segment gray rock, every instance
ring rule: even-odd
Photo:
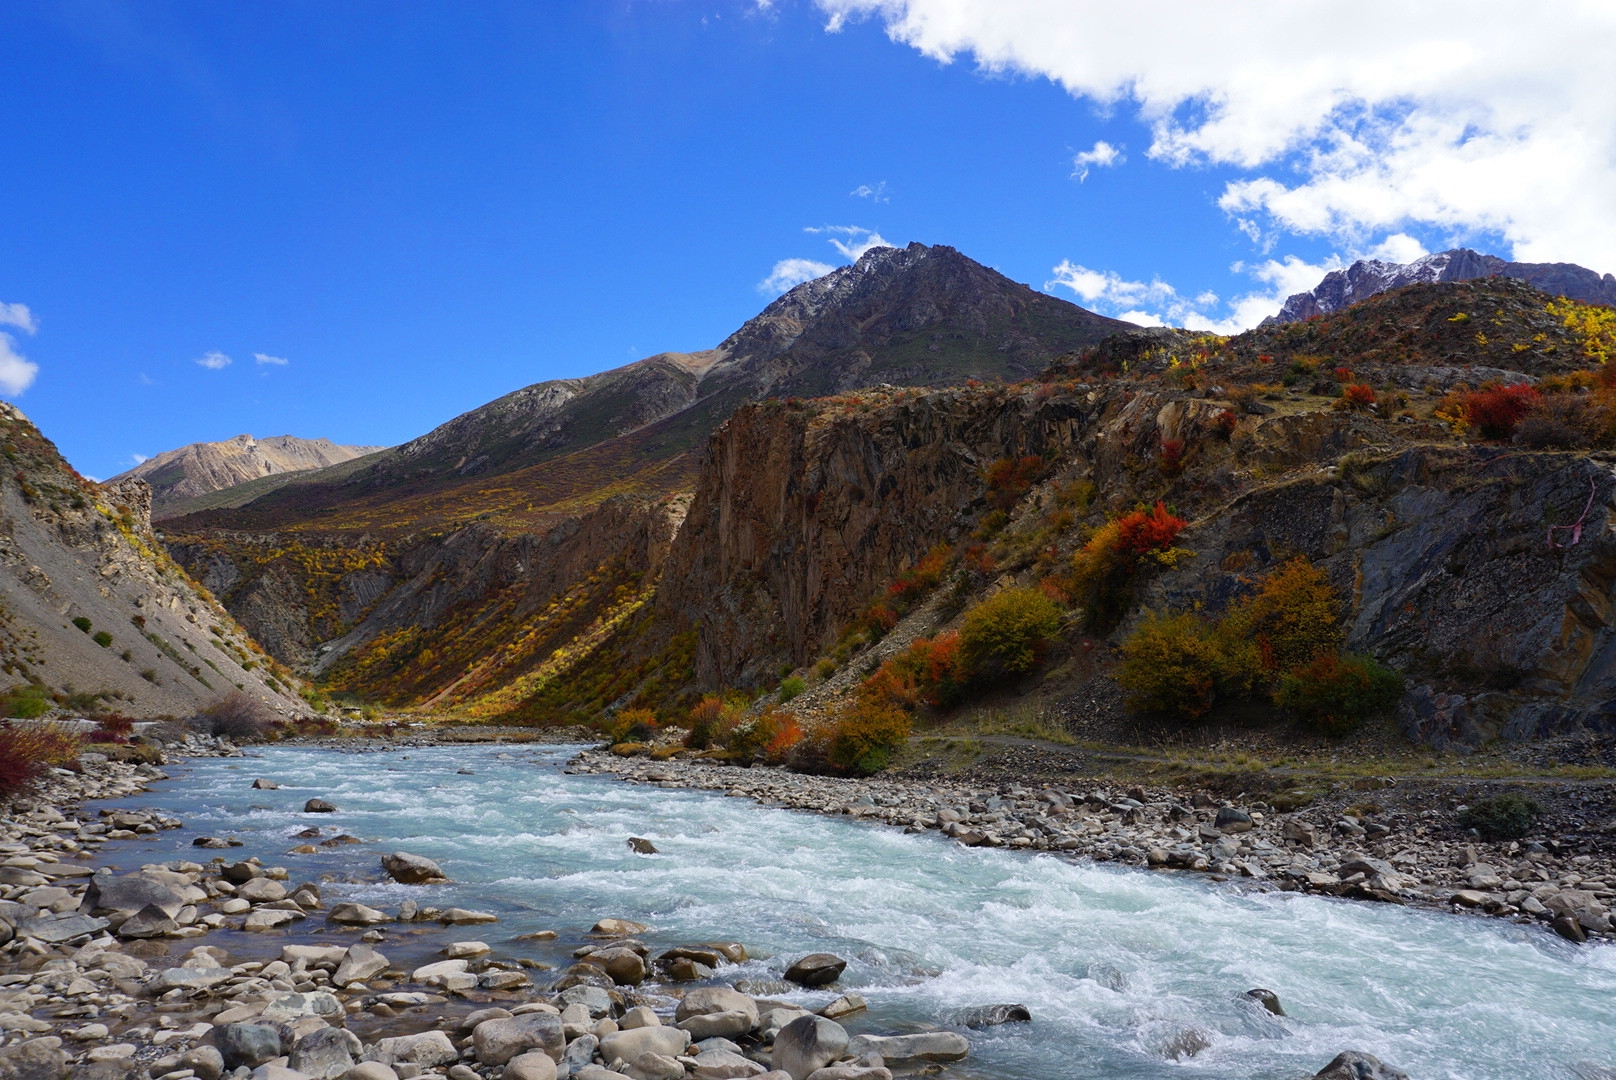
[[[345,1030],[332,1026],[310,1032],[298,1039],[289,1055],[288,1068],[320,1077],[339,1076],[355,1064],[354,1058],[363,1049],[357,1037]]]
[[[340,1080],[399,1080],[397,1072],[390,1066],[381,1062],[369,1061],[359,1063],[341,1076]]]
[[[560,1016],[545,1012],[535,1012],[519,1016],[483,1021],[473,1030],[473,1043],[477,1059],[483,1065],[503,1065],[514,1057],[532,1050],[540,1050],[558,1062],[566,1045]]]
[[[290,1023],[302,1017],[309,1016],[319,1017],[328,1021],[340,1019],[344,1014],[342,1003],[333,995],[327,992],[317,991],[308,993],[290,993],[281,995],[267,1004],[258,1019],[264,1023]]]
[[[1214,822],[1214,827],[1226,833],[1235,833],[1248,831],[1254,826],[1249,812],[1233,807],[1222,807],[1217,811]]]
[[[967,1009],[957,1014],[955,1022],[963,1026],[977,1029],[1011,1023],[1031,1022],[1030,1012],[1026,1006],[1018,1004],[1002,1004]]]
[[[775,1038],[770,1065],[773,1069],[786,1072],[795,1080],[805,1080],[810,1074],[842,1056],[849,1046],[850,1039],[846,1030],[833,1021],[810,1014],[805,1014],[784,1027]]]
[[[758,1021],[758,1008],[753,999],[728,987],[704,987],[692,991],[681,1000],[675,1014],[677,1026],[690,1033],[693,1039],[739,1036],[750,1032]]]
[[[106,1060],[86,1061],[73,1068],[69,1076],[69,1080],[126,1080],[133,1075],[132,1061],[126,1057]]]
[[[266,877],[260,877],[249,880],[236,888],[235,896],[254,904],[275,902],[285,899],[287,895],[286,887],[279,881]]]
[[[829,1019],[835,1020],[867,1009],[867,1002],[862,995],[855,993],[843,994],[819,1010],[819,1014]]]
[[[109,925],[108,920],[80,914],[69,914],[22,919],[16,929],[22,936],[31,937],[48,944],[57,944],[100,932]],[[9,925],[0,920],[0,944],[7,942],[13,936]]]
[[[43,1038],[27,1040],[11,1046],[0,1048],[0,1080],[61,1080],[66,1074],[68,1055],[60,1049],[60,1038]]]
[[[375,977],[387,969],[389,962],[384,955],[364,944],[357,944],[350,947],[333,977],[333,982],[339,987],[345,987],[353,983],[362,982]]]
[[[555,1080],[558,1074],[557,1063],[545,1052],[530,1052],[515,1057],[506,1064],[502,1076],[502,1080]]]
[[[376,1052],[393,1063],[404,1063],[430,1067],[450,1064],[458,1060],[459,1053],[446,1033],[441,1031],[429,1031],[416,1034],[382,1039],[375,1044]]]
[[[651,1053],[645,1053],[626,1066],[623,1073],[633,1080],[685,1080],[686,1072],[684,1064],[677,1058]]]
[[[861,1035],[852,1039],[848,1047],[850,1056],[861,1057],[870,1053],[878,1054],[886,1063],[949,1062],[961,1060],[969,1055],[969,1044],[963,1035],[948,1030],[896,1036]]]
[[[393,852],[382,856],[381,862],[383,870],[395,881],[404,884],[428,884],[445,883],[450,880],[435,862],[424,857],[404,852]]]
[[[584,1034],[568,1042],[562,1061],[574,1072],[591,1062],[600,1042],[594,1034]]]
[[[263,875],[262,867],[252,862],[243,861],[227,865],[220,873],[230,884],[238,886]]]
[[[694,1067],[690,1071],[694,1080],[736,1080],[758,1076],[766,1072],[765,1067],[732,1051],[724,1050],[708,1050],[696,1055]]]
[[[155,995],[177,988],[192,989],[206,989],[226,982],[233,977],[230,970],[221,966],[198,968],[176,967],[162,970],[153,977],[148,985],[150,992]]]
[[[573,986],[562,991],[559,996],[560,1007],[564,1008],[568,1005],[581,1004],[588,1010],[591,1017],[597,1019],[609,1015],[613,1009],[613,1002],[609,993],[601,988],[590,986]]]
[[[359,903],[347,902],[336,905],[327,916],[327,921],[339,924],[368,926],[389,922],[393,919],[386,913]]]
[[[215,1046],[201,1045],[181,1055],[178,1065],[179,1070],[189,1069],[194,1072],[198,1080],[219,1080],[224,1070],[223,1056]]]
[[[1269,1012],[1277,1016],[1286,1016],[1277,994],[1269,990],[1257,988],[1246,992],[1245,996],[1252,999],[1260,1004]]]
[[[632,948],[606,948],[598,951],[587,957],[587,962],[600,966],[611,978],[616,985],[638,985],[643,982],[647,974],[646,964],[642,956]]]
[[[98,872],[91,877],[80,910],[84,914],[94,915],[104,912],[138,912],[152,905],[171,918],[190,902],[185,891],[188,880],[182,875],[161,871],[140,871],[116,877],[109,872]]]
[[[305,804],[304,809],[304,813],[332,813],[337,812],[337,807],[325,800],[316,798],[308,800]]]
[[[250,787],[259,790],[277,790],[281,787],[277,782],[264,778],[257,778]]]
[[[804,986],[819,986],[833,983],[845,969],[847,961],[829,953],[815,953],[801,958],[789,967],[784,975],[786,979]]]
[[[244,1066],[251,1069],[282,1054],[280,1033],[276,1027],[262,1024],[232,1023],[215,1028],[211,1034],[215,1046],[220,1053],[224,1069],[231,1070]]]
[[[1340,1054],[1314,1076],[1313,1080],[1409,1080],[1408,1075],[1401,1070],[1383,1063],[1371,1055],[1349,1050]]]
[[[599,1053],[602,1059],[608,1062],[619,1059],[628,1062],[636,1060],[643,1054],[651,1053],[669,1057],[676,1057],[683,1054],[689,1043],[689,1035],[684,1031],[673,1027],[660,1026],[640,1028],[608,1034],[599,1040]]]

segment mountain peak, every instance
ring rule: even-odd
[[[222,441],[195,443],[155,455],[109,481],[114,484],[127,479],[143,479],[151,485],[153,510],[158,518],[167,516],[187,501],[266,476],[316,469],[347,462],[383,448],[338,445],[325,438],[304,439],[289,435],[258,438],[246,433]]]
[[[1532,263],[1512,262],[1463,247],[1424,256],[1405,264],[1360,259],[1347,268],[1328,273],[1314,290],[1290,295],[1279,313],[1264,320],[1262,326],[1300,321],[1316,315],[1330,314],[1382,292],[1413,284],[1463,281],[1486,277],[1501,276],[1522,280],[1544,292],[1585,302],[1616,305],[1616,278],[1572,263]]]

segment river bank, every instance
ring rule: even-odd
[[[574,752],[511,744],[449,748],[418,740],[341,755],[304,747],[249,748],[252,758],[197,758],[148,769],[91,763],[78,793],[111,795],[114,806],[72,805],[66,788],[5,820],[19,858],[78,872],[6,888],[17,905],[39,889],[61,889],[60,914],[109,923],[57,942],[26,934],[0,951],[0,1010],[7,1037],[0,1059],[35,1061],[46,1078],[212,1080],[230,1062],[267,1080],[349,1075],[352,1080],[530,1080],[531,1075],[481,1053],[474,1028],[489,1021],[552,1016],[561,1027],[558,1073],[598,1080],[619,1076],[750,1076],[772,1066],[777,1022],[809,1012],[864,1041],[854,1076],[927,1071],[951,1077],[1155,1076],[1163,1062],[1198,1057],[1209,1076],[1303,1077],[1354,1043],[1401,1064],[1430,1052],[1429,1020],[1381,1018],[1396,1035],[1341,1023],[1341,975],[1395,924],[1375,918],[1350,933],[1324,908],[1280,910],[1179,886],[1157,890],[1150,875],[1020,859],[1007,852],[861,828],[848,820],[885,820],[893,790],[868,785],[837,815],[788,814],[670,786],[562,771]],[[643,1064],[602,1056],[611,1027],[660,1027],[687,1052],[707,1029],[681,1006],[693,989],[730,987],[748,1026],[701,1050]],[[175,888],[187,902],[131,928],[129,912],[81,915],[89,870],[99,863]],[[964,1041],[967,1057],[956,1063],[905,1058],[910,1044],[890,1044],[879,1065],[867,1057],[878,1038],[950,1032]],[[399,847],[436,857],[453,883],[405,886],[378,872],[380,857]],[[1247,974],[1203,966],[1202,953],[1227,957],[1321,917],[1335,928],[1312,944],[1273,941]],[[810,989],[783,977],[796,960],[823,950],[848,964],[837,984]],[[1563,961],[1510,940],[1513,977],[1555,985]],[[1035,1020],[989,1030],[966,1025],[970,1010],[1025,1001]],[[1148,925],[1158,931],[1193,912],[1196,922],[1168,952],[1127,943]],[[1095,1039],[1099,1072],[1047,1056],[1050,1045]],[[1243,992],[1271,984],[1300,1021],[1270,1015]],[[1053,983],[999,960],[1025,953],[1067,970]],[[726,793],[767,773],[698,766]],[[1451,962],[1464,945],[1436,924],[1409,924],[1410,944],[1436,929]],[[607,916],[643,919],[626,939],[590,933]],[[1089,912],[1086,932],[1068,943],[1059,928],[1074,904]],[[274,1056],[264,1035],[247,1057],[236,1025],[274,1030]],[[1006,902],[1031,905],[1009,923],[974,921]],[[1133,912],[1143,896],[1159,894],[1147,923]],[[932,1058],[956,1056],[960,1043],[932,1042]],[[1177,970],[1171,993],[1158,987],[1155,968]],[[1463,963],[1495,964],[1497,943]],[[1372,933],[1340,956],[1326,937],[1346,941]],[[655,856],[628,847],[629,837],[648,838]],[[1578,1052],[1607,1058],[1603,1037]],[[1405,990],[1418,1011],[1426,992]]]

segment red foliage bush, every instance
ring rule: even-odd
[[[1333,369],[1334,376],[1338,382],[1345,383],[1351,382],[1353,376],[1350,368],[1343,366],[1339,366]]]
[[[968,568],[976,573],[984,576],[993,574],[997,567],[996,561],[984,544],[974,544],[967,548],[962,557],[962,561]]]
[[[1541,395],[1535,387],[1519,384],[1508,386],[1498,385],[1487,387],[1462,395],[1462,405],[1466,420],[1484,439],[1502,441],[1510,439],[1523,418],[1541,403]]]
[[[984,475],[990,504],[996,509],[1008,512],[1032,487],[1041,477],[1045,468],[1044,458],[1030,455],[1018,459],[1009,457],[997,460],[988,467]]]
[[[1342,395],[1342,400],[1349,408],[1358,409],[1363,409],[1375,404],[1376,400],[1376,394],[1372,387],[1363,383],[1350,383],[1343,388]]]
[[[34,724],[16,725],[0,721],[0,795],[8,795],[23,790],[53,767],[65,767],[76,762],[81,745],[79,737],[53,724]]]
[[[1233,411],[1224,409],[1216,417],[1214,430],[1216,435],[1226,441],[1233,435],[1238,423],[1238,418]]]
[[[1158,501],[1151,511],[1137,510],[1123,516],[1117,520],[1119,550],[1131,562],[1152,551],[1164,551],[1170,548],[1175,538],[1187,526],[1187,521],[1168,512],[1163,502]]]
[[[103,743],[124,744],[133,732],[134,719],[114,712],[98,718],[98,727],[88,735],[88,741],[95,743]]]
[[[1158,462],[1160,470],[1165,476],[1176,476],[1182,471],[1185,448],[1183,440],[1175,439],[1169,439],[1161,441]]]
[[[949,551],[947,545],[938,545],[932,549],[913,566],[900,575],[887,589],[887,598],[905,605],[915,602],[935,589],[949,569],[950,562]]]

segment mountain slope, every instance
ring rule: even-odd
[[[1290,295],[1279,313],[1264,320],[1262,326],[1300,321],[1314,316],[1333,313],[1384,291],[1418,283],[1445,283],[1497,276],[1521,280],[1552,296],[1563,296],[1586,303],[1616,305],[1616,276],[1598,273],[1575,264],[1508,262],[1500,258],[1461,248],[1429,255],[1407,264],[1388,263],[1377,260],[1359,260],[1346,269],[1330,272],[1313,291]]]
[[[319,469],[372,454],[384,448],[333,444],[328,438],[304,439],[286,435],[258,439],[246,433],[220,442],[195,443],[150,457],[135,467],[111,479],[113,483],[132,478],[141,479],[151,485],[153,515],[159,519],[181,513],[187,501],[268,476]]]
[[[19,410],[0,404],[0,452],[8,466],[0,480],[0,665],[7,688],[31,683],[75,711],[112,710],[135,716],[188,715],[221,694],[241,688],[288,716],[308,713],[289,674],[272,663],[215,600],[202,593],[162,550],[150,528],[150,486],[138,477],[99,486],[79,476]]]

